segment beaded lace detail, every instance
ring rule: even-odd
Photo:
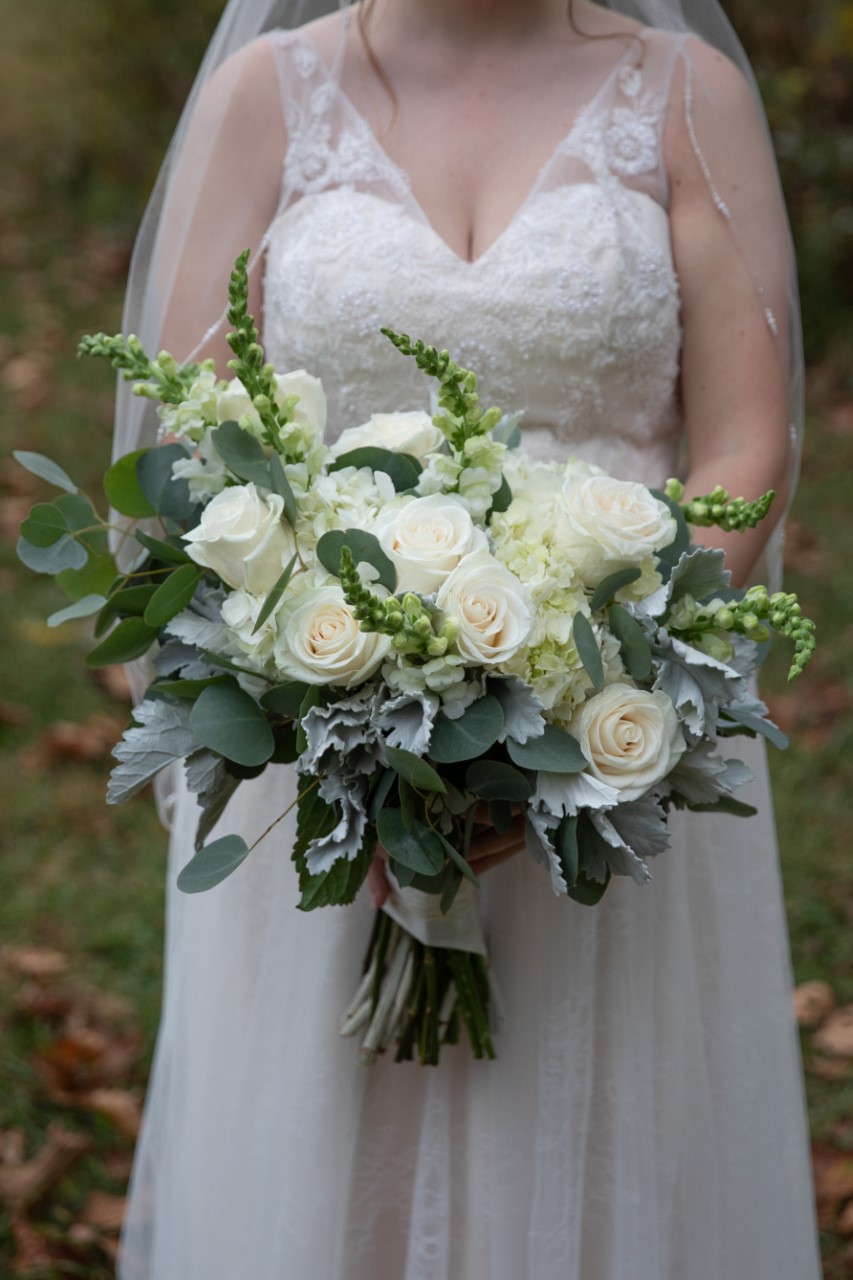
[[[615,470],[660,482],[673,465],[680,426],[676,392],[680,338],[678,285],[673,267],[661,170],[661,135],[665,96],[645,89],[642,68],[621,62],[601,92],[579,114],[504,232],[474,262],[463,261],[439,236],[411,193],[411,183],[337,85],[305,36],[281,33],[293,60],[285,100],[289,142],[284,172],[285,200],[267,249],[264,336],[269,358],[282,367],[308,367],[322,376],[330,399],[330,435],[362,421],[373,411],[428,406],[429,387],[377,331],[385,323],[450,349],[460,362],[478,370],[484,399],[524,413],[525,445],[531,452],[548,458],[576,451]]]

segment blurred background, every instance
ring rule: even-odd
[[[91,673],[83,666],[84,623],[48,630],[43,619],[61,604],[55,587],[18,567],[14,554],[18,523],[43,487],[10,460],[13,447],[47,452],[94,491],[107,463],[113,392],[107,367],[74,359],[81,333],[119,330],[123,283],[136,227],[166,144],[222,5],[221,0],[126,0],[0,2],[0,626],[3,645],[0,720],[0,1276],[111,1278],[126,1181],[157,1019],[160,991],[165,840],[148,794],[114,811],[103,804],[110,750],[126,723],[129,706],[120,670]],[[756,67],[773,129],[798,249],[808,364],[809,414],[804,473],[789,537],[787,581],[819,625],[819,654],[804,680],[787,687],[784,654],[770,655],[763,693],[794,744],[771,758],[806,1071],[825,1273],[832,1280],[853,1274],[853,869],[848,846],[853,762],[852,678],[847,656],[853,646],[853,520],[848,528],[853,458],[853,1],[729,0],[726,5]]]

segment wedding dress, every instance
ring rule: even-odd
[[[742,796],[761,810],[754,819],[674,814],[672,849],[655,861],[651,886],[616,880],[593,910],[553,896],[547,874],[523,853],[483,878],[479,904],[503,1011],[495,1063],[475,1062],[465,1045],[446,1051],[435,1070],[384,1060],[360,1068],[357,1045],[336,1033],[372,926],[372,906],[366,891],[354,907],[301,914],[290,855],[294,824],[284,821],[229,881],[205,895],[183,898],[170,889],[164,1013],[136,1166],[120,1273],[124,1280],[719,1280],[814,1280],[818,1273],[800,1067],[790,1004],[791,974],[763,745],[739,738],[734,745],[756,774]],[[327,69],[307,33],[278,31],[263,38],[275,42],[289,141],[283,176],[286,198],[267,247],[263,331],[268,357],[283,369],[306,367],[325,381],[331,435],[379,410],[429,406],[429,383],[377,333],[384,323],[449,348],[460,362],[479,371],[484,402],[523,412],[524,446],[542,459],[578,454],[620,476],[658,484],[679,467],[679,289],[671,252],[661,141],[669,87],[683,71],[685,40],[660,33],[618,57],[580,109],[505,231],[473,262],[462,260],[432,228],[407,179]],[[218,829],[256,837],[294,797],[294,773],[275,767],[239,789]],[[194,799],[179,793],[171,843],[170,883],[191,854],[196,815]]]

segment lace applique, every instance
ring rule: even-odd
[[[292,195],[311,194],[328,188],[383,183],[399,196],[405,195],[410,189],[407,177],[381,150],[365,121],[342,105],[337,84],[328,78],[320,57],[305,41],[291,38],[290,43],[298,76],[307,84],[308,92],[287,101],[288,148],[284,168],[284,187]]]

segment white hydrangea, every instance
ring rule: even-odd
[[[310,553],[324,533],[334,529],[356,528],[372,530],[380,511],[394,502],[396,496],[393,484],[387,474],[380,472],[373,473],[369,468],[346,467],[327,475],[320,475],[300,497],[300,518],[297,529],[300,548]]]

